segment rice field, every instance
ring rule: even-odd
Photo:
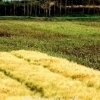
[[[67,21],[67,20],[63,22],[49,21],[42,21],[24,20],[26,21],[20,20],[0,20],[0,83],[0,100],[28,100],[36,98],[46,98],[44,99],[51,98],[69,100],[69,99],[86,100],[99,100],[100,96],[99,94],[100,90],[100,54],[100,21]]]
[[[40,21],[24,20],[26,21],[20,20],[0,20],[0,50],[3,51],[22,50],[22,49],[29,50],[37,50],[41,52],[47,53],[54,56],[62,57],[66,58],[71,61],[73,61],[86,66],[91,67],[95,69],[100,69],[100,21],[72,21],[58,22],[52,21],[54,22],[46,21]]]
[[[62,99],[67,100],[70,98],[74,98],[76,97],[80,100],[99,100],[100,96],[99,94],[100,90],[100,83],[99,85],[100,79],[100,72],[96,70],[91,69],[73,62],[71,62],[65,59],[61,58],[54,57],[37,51],[31,51],[21,50],[17,50],[19,51],[4,52],[0,52],[0,77],[1,83],[0,88],[1,94],[0,95],[1,100],[24,100],[21,98],[25,98],[23,97],[28,96],[34,99],[35,98],[58,98]]]

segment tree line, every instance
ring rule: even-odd
[[[0,0],[0,16],[60,16],[70,14],[76,13],[79,14],[100,14],[100,0]]]

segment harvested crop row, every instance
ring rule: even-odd
[[[26,96],[32,96],[34,93],[27,89],[24,85],[17,81],[13,79],[12,79],[9,77],[5,75],[3,74],[5,73],[0,72],[0,100],[21,100]]]
[[[100,100],[98,98],[100,97],[97,93],[97,91],[99,95],[99,91],[96,90],[95,87],[92,87],[88,88],[88,86],[80,81],[78,80],[73,80],[72,78],[63,76],[62,74],[52,72],[47,68],[45,68],[41,65],[35,65],[31,64],[27,61],[21,58],[18,58],[14,56],[9,53],[3,52],[1,52],[0,55],[0,70],[10,77],[22,83],[23,84],[32,91],[36,93],[37,94],[33,94],[33,97],[43,97],[48,98],[52,97],[59,98],[63,98],[68,99],[68,98],[77,96],[81,100],[88,100],[93,98],[92,95],[95,94],[96,96],[96,100]],[[14,53],[13,51],[12,53]],[[38,56],[38,53],[37,54]],[[91,91],[93,92],[90,92]]]

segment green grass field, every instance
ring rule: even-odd
[[[0,50],[3,51],[22,50],[20,49],[31,50],[36,50],[48,53],[54,56],[64,57],[68,59],[84,65],[97,69],[100,69],[100,21],[67,21],[63,22],[37,21],[31,21],[11,20],[0,20]]]
[[[79,99],[80,100],[99,100],[100,98],[100,70],[100,21],[98,20],[83,20],[85,21],[80,20],[80,21],[76,20],[70,21],[66,20],[62,21],[53,21],[47,20],[49,21],[39,20],[14,20],[10,20],[6,19],[8,20],[0,20],[0,83],[0,100],[26,100],[24,96],[31,98],[29,99],[41,97],[42,98],[62,98],[65,100],[74,99],[75,97]]]

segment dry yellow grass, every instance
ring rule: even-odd
[[[86,67],[73,62],[69,62],[68,60],[60,58],[54,57],[52,57],[46,54],[35,51],[30,51],[21,50],[17,51],[13,51],[9,53],[5,52],[1,52],[0,55],[0,70],[11,78],[12,78],[18,81],[27,87],[25,88],[27,89],[31,92],[29,93],[28,91],[28,95],[30,94],[33,98],[36,97],[49,98],[53,97],[54,98],[63,98],[66,100],[67,100],[70,98],[78,97],[78,100],[99,100],[100,98],[100,76],[100,72]],[[11,95],[8,95],[4,94],[11,99],[9,99],[6,100],[13,100],[13,94],[12,94],[12,99],[10,98],[11,96]],[[18,91],[16,98],[19,98],[19,93]],[[3,86],[1,85],[0,85],[1,88]],[[1,96],[2,98],[5,96]],[[33,95],[31,94],[32,92],[33,94]],[[9,84],[10,80],[8,83]]]
[[[29,90],[23,85],[17,81],[8,77],[9,76],[4,75],[4,73],[0,72],[0,100],[22,100],[22,98],[24,98],[26,96],[32,96],[33,94],[34,93]]]

